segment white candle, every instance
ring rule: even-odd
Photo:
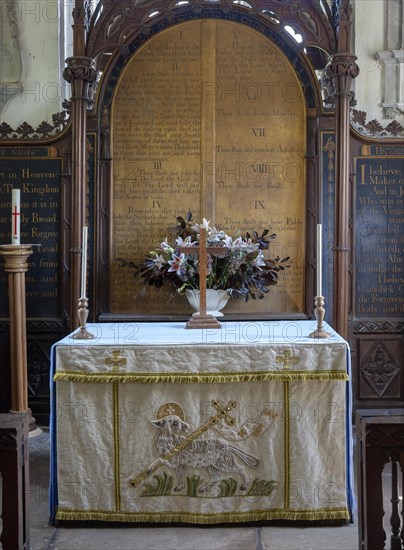
[[[20,210],[20,189],[12,189],[12,200],[11,207],[12,205],[11,222],[11,243],[18,245],[20,244],[20,219],[21,215]]]
[[[82,247],[81,252],[82,250],[81,263],[81,290],[80,297],[86,297],[86,290],[87,268],[87,248],[88,230],[88,226],[83,226],[82,233]]]
[[[322,296],[322,225],[317,223],[317,296]]]

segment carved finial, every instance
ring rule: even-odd
[[[349,0],[334,0],[333,8],[334,22],[337,38],[337,52],[350,52],[350,33],[352,22],[351,17],[352,11],[352,7]]]

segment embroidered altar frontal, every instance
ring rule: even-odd
[[[186,331],[181,324],[168,323],[132,325],[131,337],[127,338],[129,325],[96,325],[89,328],[98,335],[95,341],[81,342],[67,338],[53,347],[53,363],[55,386],[52,416],[53,445],[52,516],[59,520],[92,520],[128,522],[178,522],[206,524],[271,520],[349,520],[347,424],[347,344],[337,335],[322,341],[307,338],[314,323],[298,322],[293,337],[286,338],[280,322],[271,334],[268,323],[224,323],[224,329]]]

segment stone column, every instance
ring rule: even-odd
[[[337,53],[331,56],[327,71],[327,75],[333,80],[335,91],[336,142],[335,207],[334,267],[334,327],[344,338],[348,339],[350,292],[350,279],[349,275],[350,257],[350,244],[349,223],[351,215],[350,207],[351,201],[351,193],[349,177],[350,151],[349,131],[350,127],[350,104],[353,97],[351,90],[352,81],[359,73],[359,68],[356,62],[356,56],[349,53]]]
[[[398,50],[393,50],[393,54],[395,58],[398,65],[398,83],[397,90],[398,96],[397,98],[398,106],[402,111],[404,108],[404,48]],[[404,42],[404,36],[403,39]],[[403,25],[404,27],[404,22]]]
[[[72,330],[79,325],[78,314],[78,300],[80,296],[81,241],[82,227],[87,224],[87,198],[86,181],[87,175],[86,162],[87,107],[89,96],[89,85],[96,80],[96,73],[94,61],[90,58],[85,56],[74,56],[66,60],[67,66],[64,71],[63,77],[71,84],[72,91],[71,102],[72,134],[72,150],[71,154],[72,162],[71,215],[71,240],[70,311],[70,321]]]
[[[398,108],[402,108],[404,104],[404,93],[401,89],[400,83],[403,82],[403,57],[404,51],[398,50],[394,50],[392,51],[380,51],[375,54],[375,59],[378,60],[384,69],[384,75],[382,76],[383,86],[382,104],[384,117],[388,119],[394,119]],[[400,60],[400,53],[401,55],[401,63]]]

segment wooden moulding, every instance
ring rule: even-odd
[[[202,329],[217,328],[221,328],[221,324],[214,316],[205,314],[206,315],[200,314],[202,315],[197,315],[190,318],[186,325],[186,329]]]

